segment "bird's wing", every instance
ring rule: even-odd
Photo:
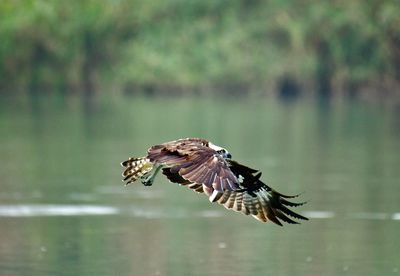
[[[186,180],[178,173],[177,172],[173,173],[171,172],[170,168],[163,168],[162,171],[165,176],[173,183],[177,183],[183,186],[186,186],[192,190],[198,193],[203,193],[204,191],[203,184],[193,183],[187,180]]]
[[[302,205],[305,203],[297,203],[291,202],[275,191],[271,190],[265,185],[255,191],[249,192],[247,189],[242,191],[226,191],[215,196],[215,192],[208,198],[213,199],[213,202],[217,202],[225,207],[225,208],[240,212],[246,215],[251,215],[258,220],[264,222],[271,221],[278,225],[282,226],[281,221],[291,224],[297,224],[299,223],[293,219],[307,220],[309,219],[289,209],[288,207],[297,207]]]
[[[202,184],[194,183],[184,179],[178,172],[174,172],[169,168],[164,168],[163,172],[171,182],[177,183],[187,187],[199,193],[205,193],[211,202],[216,202],[224,206],[225,208],[240,212],[246,215],[251,215],[260,221],[265,222],[270,221],[282,226],[282,221],[287,223],[294,224],[299,223],[294,219],[307,220],[307,218],[289,209],[289,207],[298,207],[305,203],[296,203],[289,201],[289,198],[293,198],[297,196],[284,195],[274,190],[261,181],[260,182],[261,173],[253,169],[230,160],[228,163],[232,172],[241,179],[241,189],[233,191],[228,191],[220,192],[211,187]]]
[[[219,191],[213,191],[209,197],[210,202],[217,202],[227,208],[247,215],[251,215],[262,222],[266,222],[269,220],[277,224],[282,226],[281,220],[287,223],[294,224],[299,223],[292,219],[308,220],[307,218],[290,210],[288,207],[297,207],[302,205],[305,203],[295,203],[288,200],[288,198],[293,198],[298,196],[292,196],[284,195],[274,190],[261,181],[260,182],[261,173],[259,172],[255,174],[257,171],[240,164],[234,161],[229,161],[230,167],[233,173],[237,175],[242,180],[241,182],[242,190],[218,192]]]
[[[171,173],[177,173],[184,179],[192,183],[202,184],[208,187],[221,192],[226,191],[232,191],[240,189],[238,179],[230,169],[227,162],[216,152],[207,146],[208,142],[202,139],[182,139],[154,146],[149,149],[147,158],[152,162],[163,164],[170,168]]]

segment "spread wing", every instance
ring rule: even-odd
[[[239,189],[239,182],[236,176],[230,169],[227,161],[223,158],[215,151],[207,146],[209,142],[203,139],[189,138],[187,139],[182,139],[154,146],[149,149],[147,158],[152,162],[158,163],[168,167],[171,174],[179,174],[183,179],[193,183],[201,184],[211,189],[222,192],[225,191],[233,191]]]
[[[297,197],[299,195],[291,196],[285,195],[278,192],[271,188],[260,180],[261,172],[257,172],[256,170],[249,168],[234,161],[229,161],[230,168],[238,177],[241,176],[243,189],[235,191],[226,191],[222,193],[214,191],[209,198],[211,202],[217,202],[225,207],[225,208],[240,212],[246,215],[250,215],[263,222],[271,221],[278,225],[282,226],[281,221],[292,224],[297,224],[298,222],[292,219],[308,220],[309,219],[289,209],[288,207],[297,207],[306,203],[295,203],[288,200],[288,199]]]
[[[250,168],[229,159],[228,164],[230,169],[237,177],[241,179],[241,189],[233,191],[228,191],[220,192],[214,189],[201,184],[191,182],[183,178],[176,172],[172,172],[170,168],[163,169],[163,173],[167,176],[170,181],[176,183],[186,186],[197,192],[206,194],[211,202],[216,202],[224,206],[225,208],[240,212],[246,215],[251,215],[260,221],[264,222],[271,221],[278,225],[282,226],[281,221],[292,224],[299,223],[293,219],[308,220],[307,218],[289,209],[288,207],[298,207],[305,203],[295,203],[288,200],[289,198],[293,198],[297,196],[284,195],[274,190],[261,181],[260,182],[261,173],[256,170]]]

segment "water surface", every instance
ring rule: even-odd
[[[272,99],[177,98],[115,97],[84,102],[77,98],[2,99],[0,106],[0,182],[0,275],[385,275],[398,274],[400,269],[400,185],[400,118],[397,109],[353,103],[323,104],[307,101],[284,103]],[[204,137],[228,149],[236,160],[263,171],[263,180],[283,193],[302,193],[301,198],[310,202],[298,210],[312,219],[300,225],[288,225],[282,228],[269,223],[265,224],[209,203],[205,197],[158,178],[153,187],[144,187],[140,184],[124,187],[121,183],[119,162],[132,155],[143,155],[150,145],[183,137]]]

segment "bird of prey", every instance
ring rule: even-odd
[[[211,202],[216,202],[227,208],[253,217],[262,222],[271,221],[278,225],[283,226],[281,221],[292,224],[299,223],[293,219],[308,220],[307,218],[292,211],[287,207],[297,207],[305,204],[292,202],[288,200],[297,196],[290,196],[279,193],[260,180],[261,172],[240,164],[232,159],[231,155],[227,150],[201,138],[187,138],[156,145],[149,148],[146,157],[132,157],[120,164],[125,168],[122,174],[127,185],[139,179],[146,186],[151,186],[156,175],[161,171],[171,182],[186,186],[199,193],[204,193]]]

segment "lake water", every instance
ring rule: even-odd
[[[77,97],[52,97],[48,98],[1,99],[0,107],[0,226],[0,275],[400,275],[400,108],[354,103],[323,104],[308,100],[286,103],[266,98],[177,98],[116,97],[83,101]],[[153,187],[144,187],[138,183],[124,188],[121,179],[120,162],[133,155],[143,155],[150,145],[183,137],[203,137],[227,148],[236,160],[263,171],[263,180],[284,194],[302,193],[300,200],[308,200],[308,204],[297,209],[302,214],[309,216],[311,220],[298,225],[277,226],[271,223],[264,224],[209,202],[205,197],[171,183],[160,176]]]

